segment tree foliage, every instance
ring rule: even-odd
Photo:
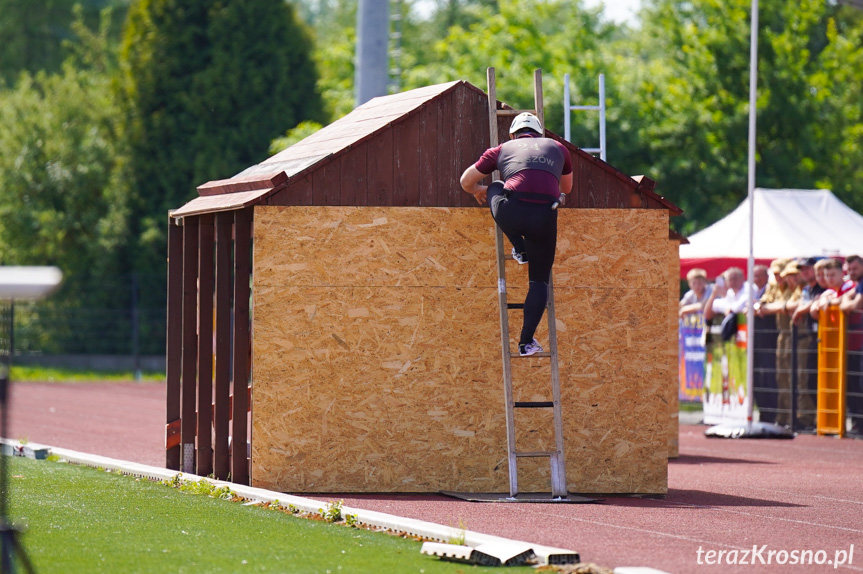
[[[547,125],[562,130],[563,75],[572,72],[575,93],[595,94],[598,75],[602,70],[601,44],[609,39],[614,29],[600,22],[598,9],[588,10],[579,2],[556,0],[517,0],[503,3],[479,2],[466,6],[463,18],[456,18],[449,12],[445,21],[449,24],[446,35],[430,44],[431,49],[408,45],[411,49],[405,54],[405,88],[463,78],[483,88],[486,84],[486,67],[496,68],[498,99],[518,107],[533,108],[533,70],[540,67],[544,73],[544,92]]]
[[[145,269],[164,268],[166,213],[196,196],[195,187],[209,180],[228,178],[265,157],[271,140],[306,119],[322,120],[322,103],[316,88],[317,75],[310,54],[310,39],[303,25],[296,18],[291,4],[266,0],[190,0],[180,3],[169,0],[141,0],[131,7],[120,58],[123,66],[122,93],[125,104],[125,136],[131,149],[125,176],[133,203],[133,230],[141,246],[136,264]]]
[[[628,72],[621,75],[624,114],[636,122],[617,135],[625,143],[619,164],[631,173],[642,171],[658,181],[661,191],[687,212],[674,224],[686,234],[722,218],[747,195],[750,4],[749,0],[654,0],[642,11],[643,33],[630,38],[622,65]],[[861,36],[859,27],[851,26],[847,35],[838,34],[838,24],[851,16],[847,11],[819,1],[807,0],[797,3],[768,0],[760,3],[756,186],[783,188],[831,187],[856,207],[863,207],[851,191],[850,165],[840,168],[847,160],[861,164],[859,130],[862,122],[859,83],[827,72],[841,67],[859,71]],[[840,148],[851,154],[843,159]]]
[[[404,15],[400,87],[406,89],[462,78],[484,88],[486,67],[496,67],[499,99],[518,107],[532,107],[532,71],[539,66],[544,71],[545,112],[548,128],[563,133],[563,75],[571,74],[572,104],[594,104],[597,100],[597,75],[606,75],[608,161],[629,174],[647,174],[658,182],[658,191],[683,207],[686,215],[674,219],[673,226],[688,234],[717,220],[734,208],[746,194],[749,80],[750,0],[645,0],[638,24],[620,26],[604,20],[598,9],[588,9],[582,3],[553,0],[437,0],[432,3],[409,3]],[[760,14],[757,185],[764,187],[830,188],[854,208],[863,209],[861,189],[861,104],[860,64],[863,39],[861,11],[817,0],[790,3],[779,0],[762,0]],[[336,51],[317,49],[325,96],[334,95],[336,117],[352,108],[352,56],[354,0],[317,0],[314,5],[340,7],[339,18],[317,16],[320,47],[333,45],[332,38],[343,38]],[[583,147],[596,147],[599,139],[595,112],[572,112],[572,141]],[[415,8],[432,5],[432,13],[422,16]]]
[[[318,86],[324,102],[326,119],[343,117],[355,107],[354,84],[357,0],[303,0],[298,3],[299,11],[311,27],[315,46],[313,56],[319,73]]]
[[[0,0],[0,47],[0,77],[8,84],[14,83],[21,71],[33,74],[42,71],[49,73],[60,72],[62,63],[69,55],[69,44],[77,37],[74,28],[76,5],[79,11],[79,17],[89,28],[98,26],[102,10],[107,7],[112,8],[110,34],[116,38],[125,15],[127,0],[39,0]]]
[[[5,91],[0,102],[0,150],[0,187],[3,191],[0,212],[0,256],[5,264],[34,265],[58,265],[69,277],[114,272],[126,238],[125,201],[118,195],[114,179],[117,158],[123,153],[117,130],[119,111],[112,96],[110,75],[106,71],[112,67],[107,49],[107,25],[105,21],[100,34],[93,34],[80,24],[76,30],[83,40],[58,75],[23,73],[17,87]]]

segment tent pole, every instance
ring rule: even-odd
[[[751,425],[753,421],[754,395],[753,391],[754,357],[754,300],[755,286],[753,281],[754,272],[754,198],[756,159],[756,152],[757,71],[758,37],[758,0],[752,0],[751,17],[750,70],[749,132],[748,137],[748,189],[749,211],[749,254],[747,270],[747,277],[749,284],[749,290],[747,312],[747,402],[747,424]]]

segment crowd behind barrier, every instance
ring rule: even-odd
[[[755,266],[751,285],[738,267],[728,269],[711,285],[704,270],[692,268],[687,275],[689,289],[680,301],[681,378],[680,401],[702,401],[707,424],[710,416],[740,416],[746,401],[746,345],[753,343],[753,371],[752,392],[758,420],[779,424],[797,431],[863,436],[863,267],[863,259],[853,255],[842,260],[835,258],[778,259],[767,266]],[[754,324],[751,333],[746,324],[750,289],[754,289]]]

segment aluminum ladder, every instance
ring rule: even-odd
[[[529,357],[521,357],[517,349],[513,352],[510,346],[509,309],[524,309],[523,303],[507,303],[505,262],[513,260],[509,254],[503,233],[496,225],[496,242],[499,306],[506,417],[507,442],[510,497],[515,499],[518,494],[518,459],[549,457],[551,470],[551,490],[553,498],[562,499],[567,498],[559,371],[552,277],[549,277],[549,297],[545,315],[548,323],[548,351],[537,353]],[[550,361],[552,401],[515,401],[512,380],[512,359],[544,358]],[[515,415],[517,409],[552,409],[555,447],[550,451],[519,451],[516,446]],[[535,110],[498,109],[496,94],[495,69],[490,67],[487,72],[490,136],[490,145],[494,147],[500,143],[498,132],[498,118],[502,116],[514,116],[525,111],[533,112],[544,126],[542,87],[542,74],[540,68],[534,71],[534,86]],[[495,171],[492,178],[499,179],[499,172]]]

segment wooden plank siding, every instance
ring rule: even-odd
[[[384,205],[392,205],[393,199],[394,173],[393,132],[389,127],[376,137],[371,139],[366,146],[367,151],[366,174],[367,192],[365,204]],[[358,205],[345,202],[340,205]],[[363,176],[356,173],[355,178],[360,178]]]
[[[216,276],[215,283],[215,323],[216,327],[215,344],[215,378],[213,420],[214,435],[213,456],[214,466],[213,470],[215,478],[226,481],[230,472],[229,432],[230,408],[231,352],[231,329],[232,261],[231,255],[234,213],[230,212],[216,213],[215,234],[216,238],[215,255]]]
[[[369,146],[361,146],[351,150],[342,157],[340,175],[341,205],[363,205],[367,203],[368,188],[367,178],[375,177],[370,172],[367,176],[366,168]]]
[[[248,421],[251,343],[250,322],[250,300],[252,209],[235,211],[234,272],[233,390],[231,461],[231,469],[232,481],[241,484],[249,484],[249,459],[247,443],[249,438],[247,429]]]
[[[393,150],[394,166],[393,206],[407,206],[419,204],[419,183],[421,175],[417,169],[418,163],[416,155],[420,147],[420,138],[419,121],[405,121],[393,126],[393,138],[396,143]]]
[[[215,221],[214,214],[204,214],[199,217],[198,281],[198,349],[197,426],[196,473],[205,477],[213,472],[212,425],[213,417],[212,409],[213,397],[213,334],[215,269],[214,264]]]
[[[197,311],[198,247],[198,217],[184,218],[183,227],[183,243],[182,344],[181,417],[181,452],[182,460],[181,469],[185,472],[194,472],[194,453],[196,433],[197,371]]]
[[[166,468],[249,483],[248,435],[251,355],[250,310],[251,248],[251,209],[183,217],[182,224],[173,218],[169,223],[168,333],[167,354]],[[232,393],[232,380],[236,382],[236,391]]]
[[[167,298],[166,361],[166,468],[173,470],[180,470],[181,448],[179,441],[175,441],[181,414],[182,321],[176,320],[182,316],[183,270],[183,229],[169,216],[168,231],[168,265]]]

